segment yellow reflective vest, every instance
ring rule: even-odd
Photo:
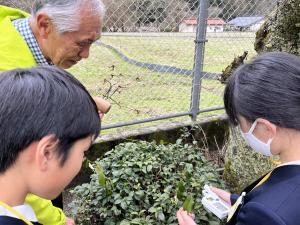
[[[32,54],[29,48],[24,40],[12,24],[11,21],[16,19],[23,18],[30,16],[29,14],[20,10],[7,7],[0,5],[0,71],[3,71],[18,68],[28,68],[36,66],[36,63]],[[26,198],[26,202],[32,207],[36,215],[39,222],[44,225],[64,225],[66,221],[66,218],[62,210],[58,208],[53,206],[51,201],[43,199],[34,195],[30,194]]]

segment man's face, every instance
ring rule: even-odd
[[[81,17],[81,22],[79,30],[75,32],[71,32],[59,34],[54,27],[49,34],[44,46],[45,51],[43,52],[49,60],[50,60],[57,66],[64,69],[67,69],[78,63],[81,59],[89,57],[89,53],[90,49],[92,43],[99,39],[101,35],[101,28],[102,26],[100,18],[97,16],[91,16],[83,13]]]

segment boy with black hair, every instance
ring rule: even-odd
[[[0,202],[0,225],[13,225],[38,224],[34,211],[26,202],[25,197],[30,193],[48,199],[52,199],[58,196],[80,170],[85,151],[89,149],[94,139],[98,136],[100,129],[100,121],[96,105],[92,98],[81,83],[67,72],[55,67],[40,67],[31,69],[17,69],[0,74]]]

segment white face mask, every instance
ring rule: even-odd
[[[253,132],[257,124],[257,121],[255,121],[252,125],[250,129],[247,133],[242,133],[243,136],[248,145],[254,150],[266,156],[271,156],[272,154],[270,148],[271,143],[273,139],[272,138],[267,141],[267,143],[265,143],[260,140],[253,135]]]

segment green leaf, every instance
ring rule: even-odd
[[[185,191],[185,187],[183,182],[181,180],[177,185],[177,189],[176,196],[179,200],[183,201],[183,199],[184,195],[183,195]]]
[[[193,165],[189,163],[186,164],[186,169],[188,173],[192,173],[193,171]]]
[[[96,170],[98,177],[98,183],[105,188],[106,188],[106,176],[105,176],[103,168],[102,169],[101,165],[97,164],[96,166]]]
[[[122,201],[124,202],[121,202],[121,208],[125,210],[127,209],[127,205],[126,202]]]
[[[182,144],[182,139],[177,139],[176,144],[178,145]]]
[[[132,220],[131,223],[133,225],[141,225],[142,223],[141,224],[141,219],[135,218],[137,219]]]
[[[147,167],[144,166],[142,169],[142,172],[145,174],[147,174]]]
[[[152,165],[148,165],[147,167],[147,171],[150,172],[151,172],[152,168]]]
[[[122,199],[118,199],[113,203],[117,205],[121,203],[122,201]]]
[[[193,199],[192,195],[188,195],[188,196],[185,201],[183,205],[183,209],[188,212],[191,213],[193,210],[194,203],[194,199]]]
[[[157,208],[153,207],[151,207],[148,211],[148,212],[153,213],[155,213],[157,210]]]
[[[121,221],[120,225],[130,225],[130,221],[126,220],[122,220],[124,221]]]
[[[164,213],[160,212],[158,215],[158,219],[161,221],[165,221],[165,217]]]

